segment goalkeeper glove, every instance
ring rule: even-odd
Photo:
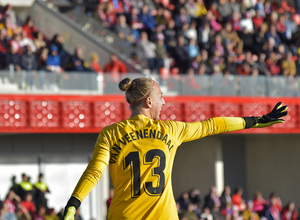
[[[246,124],[245,128],[262,128],[272,126],[273,124],[280,123],[284,123],[284,119],[280,119],[283,117],[287,115],[288,113],[288,111],[286,111],[288,107],[286,106],[282,106],[282,102],[278,102],[270,113],[267,114],[260,117],[244,117]]]
[[[63,218],[61,219],[66,220],[74,220],[74,217],[76,213],[76,211],[79,207],[81,203],[78,199],[72,196],[69,200],[64,210]]]

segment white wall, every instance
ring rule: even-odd
[[[48,202],[49,207],[53,207],[57,212],[63,208],[66,204],[71,195],[74,188],[81,175],[85,169],[87,164],[80,163],[72,164],[42,164],[42,170],[45,175],[44,179],[50,189],[50,193],[46,195]],[[38,166],[35,164],[23,164],[13,165],[1,164],[0,167],[1,172],[0,185],[0,199],[4,199],[7,193],[11,183],[11,177],[15,174],[17,178],[17,182],[21,182],[21,174],[25,173],[31,177],[31,182],[34,183],[37,181],[38,172]],[[90,218],[89,207],[90,209],[90,202],[89,198],[84,200],[81,206],[81,213],[85,220]]]

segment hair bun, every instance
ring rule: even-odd
[[[132,84],[132,80],[130,78],[126,78],[122,80],[119,84],[119,88],[120,90],[125,92],[129,90]]]

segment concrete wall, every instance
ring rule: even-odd
[[[288,202],[290,200],[295,201],[297,207],[300,207],[300,190],[299,192],[300,178],[299,171],[300,165],[300,161],[299,157],[300,153],[300,137],[299,133],[294,135],[250,135],[246,137],[246,153],[247,157],[245,162],[246,166],[246,178],[249,193],[259,189],[265,198],[273,191],[279,195],[284,203]]]

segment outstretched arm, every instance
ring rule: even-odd
[[[69,200],[65,208],[63,218],[65,220],[74,220],[74,216],[81,203],[91,191],[100,179],[104,170],[108,164],[110,155],[108,144],[105,143],[102,133],[100,133],[95,147],[94,148],[93,155],[86,169],[82,175],[75,188],[70,199]]]

